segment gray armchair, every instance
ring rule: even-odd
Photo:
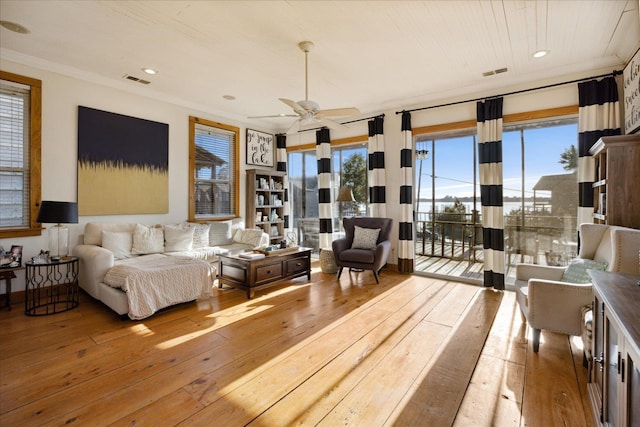
[[[343,223],[345,231],[345,237],[332,242],[332,247],[336,263],[339,269],[336,277],[340,278],[343,268],[369,270],[373,272],[376,282],[379,283],[378,275],[381,268],[385,266],[391,249],[390,235],[393,223],[392,219],[386,218],[364,217],[353,217],[351,218],[344,218]],[[374,249],[352,248],[354,237],[355,226],[368,229],[381,229]]]

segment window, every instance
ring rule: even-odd
[[[41,116],[41,81],[7,72],[0,71],[0,238],[32,236],[41,235],[41,228],[36,221],[41,194],[40,172],[41,168]]]
[[[367,216],[368,208],[368,184],[367,180],[368,176],[367,161],[368,156],[366,144],[346,146],[332,149],[332,165],[334,180],[333,184],[334,188],[334,201],[338,194],[339,187],[347,187],[351,188],[354,196],[355,202],[336,202],[333,206],[333,229],[337,231],[340,227],[341,218],[353,216]]]
[[[318,198],[317,159],[315,150],[290,152],[288,156],[289,197],[293,222],[298,234],[298,240],[301,245],[313,248],[318,252],[319,213]],[[357,215],[367,215],[368,210],[367,165],[367,144],[357,144],[343,145],[338,143],[332,150],[332,190],[334,201],[338,194],[338,189],[342,186],[349,187],[353,190],[355,203],[343,202],[333,202],[333,232],[340,231],[339,222],[341,217]]]
[[[190,116],[189,124],[190,140],[190,173],[189,186],[190,192],[189,219],[193,221],[205,219],[225,219],[237,217],[239,213],[239,199],[238,195],[239,175],[239,168],[237,163],[239,156],[239,128],[205,120]]]
[[[553,265],[565,265],[577,253],[577,179],[576,175],[578,126],[576,117],[562,118],[547,116],[538,118],[536,122],[512,122],[504,126],[502,136],[504,221],[506,276],[508,284],[514,280],[514,265],[519,262]],[[426,155],[416,157],[415,178],[416,202],[416,256],[443,258],[458,261],[460,267],[443,267],[444,262],[435,261],[422,262],[424,272],[440,274],[446,268],[448,275],[480,280],[483,273],[481,263],[483,259],[481,226],[482,214],[476,152],[477,142],[474,128],[451,132],[416,136],[415,150]]]

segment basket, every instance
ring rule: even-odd
[[[338,272],[338,267],[335,261],[334,254],[332,250],[325,249],[321,249],[319,257],[321,270],[323,273],[334,274]]]

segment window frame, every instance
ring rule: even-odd
[[[29,227],[4,227],[0,228],[0,238],[8,238],[38,236],[42,234],[43,227],[36,221],[39,209],[41,198],[41,149],[42,145],[41,138],[41,129],[42,123],[41,119],[42,105],[42,84],[41,80],[36,79],[0,70],[0,80],[3,80],[30,86],[30,121],[29,125],[30,141],[29,152],[30,160],[29,175],[30,173],[29,186]]]
[[[189,180],[188,184],[189,198],[188,221],[192,222],[219,221],[236,218],[240,216],[240,195],[239,191],[240,187],[239,181],[240,173],[239,146],[240,148],[240,131],[238,127],[204,119],[192,116],[189,116]],[[196,124],[217,128],[225,131],[234,133],[235,142],[234,153],[235,159],[234,172],[232,178],[235,195],[235,199],[233,205],[234,213],[228,216],[214,216],[206,217],[200,215],[196,218],[195,181],[195,162],[196,158],[195,151],[195,132]]]

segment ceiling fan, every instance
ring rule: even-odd
[[[279,98],[280,101],[292,108],[295,114],[284,114],[260,116],[253,116],[248,118],[267,118],[290,117],[299,117],[286,133],[291,133],[297,130],[301,130],[305,127],[310,126],[326,126],[333,129],[344,129],[346,126],[328,118],[329,117],[347,116],[360,114],[360,111],[354,107],[331,109],[320,109],[318,103],[308,99],[308,53],[315,45],[310,41],[303,41],[298,44],[299,49],[305,53],[305,99],[297,102],[284,98]]]

